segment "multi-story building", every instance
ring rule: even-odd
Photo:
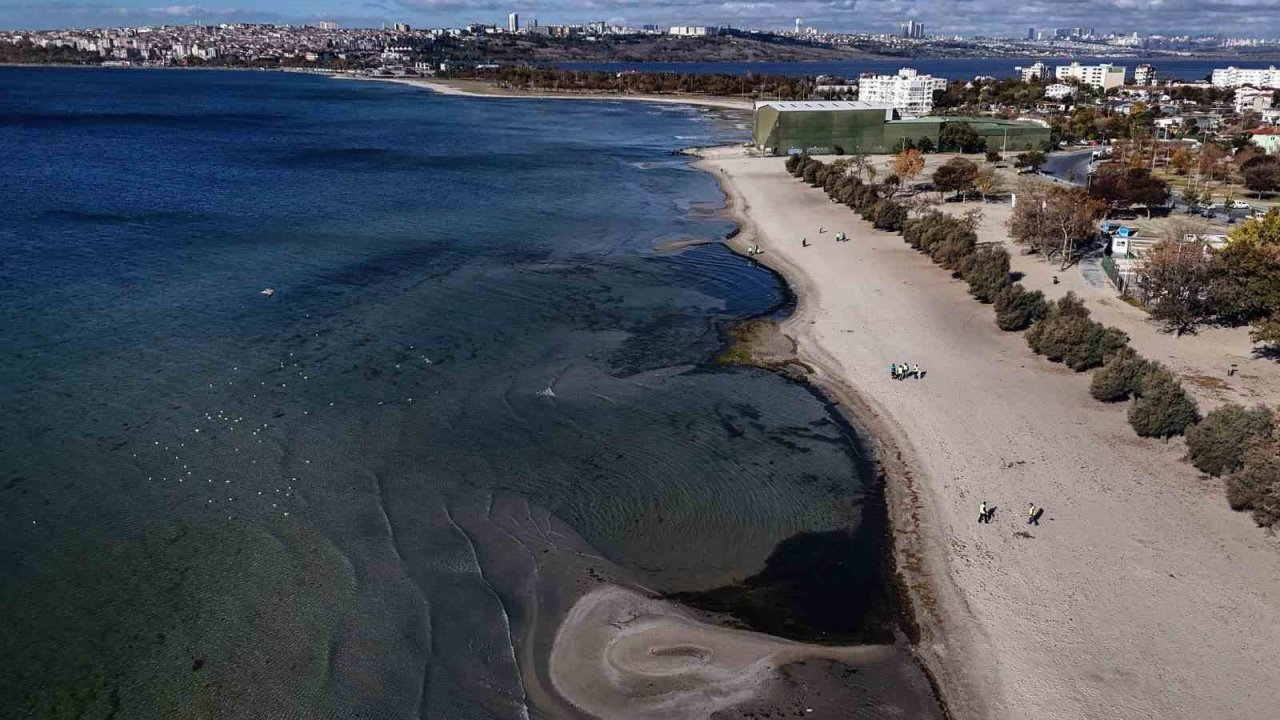
[[[1030,27],[1027,32],[1026,39],[1029,41],[1033,41],[1037,39],[1036,29],[1034,27]]]
[[[318,27],[320,30],[331,31],[335,31],[339,29],[339,23],[331,20],[323,20],[318,23]]]
[[[1126,68],[1106,63],[1093,66],[1085,66],[1073,61],[1069,66],[1057,66],[1055,74],[1058,80],[1075,80],[1083,84],[1100,89],[1105,90],[1121,86],[1125,81]]]
[[[393,25],[395,31],[401,33],[406,33],[411,32],[412,28],[409,24],[400,22],[398,22]]]
[[[1236,113],[1257,112],[1271,108],[1273,104],[1273,91],[1269,89],[1259,89],[1246,87],[1236,90],[1234,97],[1234,105]]]
[[[718,34],[718,28],[711,26],[672,26],[669,31],[669,35],[698,37],[712,36]]]
[[[1049,85],[1045,89],[1045,97],[1050,99],[1059,100],[1074,95],[1074,89],[1072,86],[1060,83],[1054,83]]]
[[[1155,67],[1149,64],[1141,64],[1136,67],[1134,73],[1134,84],[1146,86],[1154,84],[1155,76]]]
[[[859,79],[859,101],[865,102],[890,104],[904,116],[919,116],[926,115],[932,110],[934,90],[946,90],[946,79],[919,74],[915,69],[903,68],[895,75],[883,75],[863,74]]]
[[[1021,67],[1015,67],[1015,72],[1019,72],[1022,82],[1031,82],[1037,80],[1045,80],[1050,78],[1049,66],[1042,62],[1037,62],[1029,66]]]
[[[923,24],[919,22],[911,20],[901,24],[901,36],[905,38],[923,39],[925,37]]]
[[[508,14],[507,27],[508,32],[513,33],[518,32],[520,28],[519,21],[519,16],[517,12],[513,12]]]
[[[1215,87],[1233,88],[1248,85],[1261,88],[1280,88],[1280,71],[1274,66],[1264,69],[1248,69],[1231,66],[1226,68],[1214,69],[1210,80]]]

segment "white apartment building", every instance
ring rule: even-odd
[[[1273,104],[1273,91],[1269,89],[1258,89],[1246,87],[1235,90],[1234,105],[1236,113],[1257,112],[1271,108]]]
[[[1032,82],[1035,78],[1043,81],[1051,78],[1050,69],[1044,62],[1038,62],[1026,67],[1015,67],[1015,71],[1019,73],[1021,78],[1022,82]]]
[[[1212,72],[1211,81],[1215,87],[1232,88],[1248,85],[1261,88],[1280,88],[1280,71],[1274,66],[1264,69],[1248,69],[1231,67],[1216,69]]]
[[[710,26],[672,26],[669,31],[670,35],[680,36],[701,37],[709,36],[718,34],[718,28]]]
[[[1126,68],[1105,63],[1093,66],[1085,66],[1073,61],[1069,66],[1057,66],[1056,71],[1056,79],[1061,80],[1068,80],[1073,79],[1083,84],[1104,90],[1124,85]]]
[[[895,75],[879,75],[865,74],[860,77],[858,83],[858,100],[863,102],[884,103],[890,104],[904,116],[919,116],[926,115],[932,110],[934,90],[946,90],[946,79],[919,74],[915,69],[903,68]]]
[[[515,11],[508,14],[507,25],[507,31],[510,33],[516,33],[520,30],[519,15]]]
[[[1155,67],[1149,64],[1141,64],[1136,67],[1134,71],[1134,84],[1144,86],[1154,84],[1155,76]]]
[[[1049,85],[1045,89],[1045,97],[1049,99],[1059,100],[1074,95],[1074,89],[1072,86],[1060,83],[1054,83]]]

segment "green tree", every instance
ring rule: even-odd
[[[943,151],[961,152],[967,154],[985,151],[986,142],[974,129],[969,123],[949,121],[944,123],[940,133],[940,146]]]
[[[993,303],[1004,289],[1009,286],[1010,259],[1007,251],[997,246],[985,246],[975,250],[961,263],[961,275],[970,286],[970,294],[983,303]]]
[[[933,177],[934,184],[939,192],[950,192],[959,193],[964,199],[970,191],[974,190],[978,172],[978,168],[973,162],[966,159],[957,157],[950,160],[934,172]]]
[[[1014,167],[1021,169],[1028,169],[1033,172],[1038,171],[1044,164],[1046,160],[1046,154],[1039,150],[1030,150],[1018,154],[1015,158]]]
[[[1001,330],[1014,331],[1024,330],[1047,315],[1048,306],[1041,291],[1027,291],[1025,287],[1018,282],[1001,290],[996,299],[995,306],[997,325]]]
[[[1198,413],[1196,404],[1187,394],[1176,377],[1166,370],[1155,370],[1144,375],[1140,383],[1140,394],[1130,406],[1128,415],[1130,423],[1139,436],[1167,438],[1181,434],[1197,420]]]
[[[1160,366],[1143,358],[1130,348],[1127,347],[1113,354],[1091,378],[1090,393],[1095,399],[1105,402],[1117,402],[1138,395],[1143,377]]]
[[[1189,459],[1195,467],[1212,476],[1226,475],[1240,468],[1246,450],[1255,440],[1272,438],[1274,431],[1274,419],[1270,410],[1260,405],[1250,409],[1234,403],[1227,403],[1208,413],[1202,421],[1186,430],[1186,440]]]
[[[1227,499],[1232,508],[1238,510],[1252,510],[1255,522],[1261,527],[1271,528],[1280,522],[1280,442],[1274,439],[1262,439],[1254,442],[1244,453],[1241,468],[1228,477],[1226,483]]]

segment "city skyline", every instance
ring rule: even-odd
[[[1084,0],[1065,4],[1034,0],[1014,8],[992,0],[781,0],[766,2],[691,3],[687,0],[551,0],[545,3],[498,0],[365,0],[357,4],[326,0],[278,0],[267,8],[247,0],[231,0],[208,5],[180,3],[165,5],[154,0],[117,0],[97,3],[90,0],[0,0],[0,30],[32,30],[168,24],[243,22],[305,24],[334,19],[345,27],[376,27],[397,22],[430,27],[458,27],[475,21],[505,26],[508,13],[517,12],[525,23],[536,19],[544,23],[580,23],[599,21],[628,26],[708,24],[760,29],[788,29],[800,17],[804,26],[835,32],[899,33],[903,22],[922,22],[928,35],[1023,37],[1031,26],[1051,32],[1056,27],[1094,26],[1100,33],[1122,33],[1194,35],[1212,27],[1219,36],[1266,37],[1280,36],[1280,14],[1273,5],[1257,0]]]

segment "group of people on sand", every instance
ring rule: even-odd
[[[1043,507],[1037,507],[1035,503],[1029,503],[1027,509],[1027,524],[1039,526],[1040,519],[1044,512]],[[989,524],[994,516],[995,506],[989,505],[986,501],[980,502],[978,522]]]
[[[835,232],[835,238],[836,242],[844,242],[849,240],[849,239],[846,233],[842,231]],[[805,236],[802,240],[802,247],[808,247],[809,244]],[[819,234],[824,234],[826,231],[825,227],[819,227]]]
[[[912,377],[921,380],[924,376],[924,372],[917,363],[907,364],[909,363],[895,363],[891,365],[891,377],[896,380],[903,380]]]

